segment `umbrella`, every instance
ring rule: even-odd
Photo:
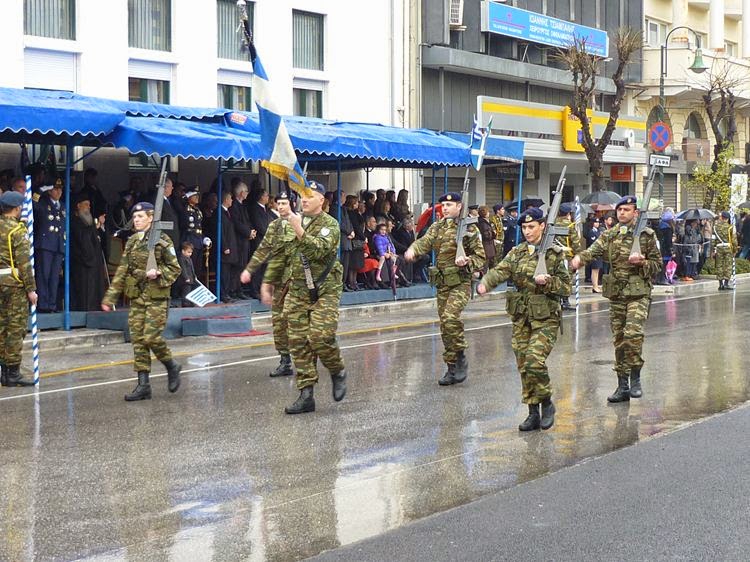
[[[529,198],[521,200],[521,213],[529,207],[539,207],[544,204],[543,200],[536,198]],[[505,208],[509,210],[514,208],[518,208],[519,200],[515,200],[505,205]]]
[[[587,195],[581,199],[581,203],[590,204],[601,204],[614,206],[622,197],[620,194],[610,191],[596,191]]]
[[[689,220],[714,219],[716,215],[708,209],[698,208],[694,208],[692,209],[688,209],[677,214],[676,218],[680,220]]]
[[[750,209],[750,201],[746,201],[737,206],[740,209]]]
[[[610,211],[615,209],[615,206],[612,204],[597,203],[593,203],[588,205],[589,206],[596,212],[603,211]]]

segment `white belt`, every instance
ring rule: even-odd
[[[4,269],[0,269],[0,275],[10,275],[17,274],[18,270],[14,268],[2,268]]]
[[[721,243],[717,244],[717,247],[728,247],[731,245],[728,243]]]

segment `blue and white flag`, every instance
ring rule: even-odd
[[[314,192],[309,187],[299,164],[284,121],[275,103],[275,98],[272,91],[268,77],[255,48],[249,26],[244,0],[239,0],[237,4],[240,14],[241,27],[253,67],[252,89],[253,97],[259,112],[262,153],[267,156],[261,163],[274,177],[287,181],[290,187],[305,196],[309,196]],[[240,119],[245,116],[236,113],[230,116],[230,120]]]
[[[478,172],[481,168],[486,151],[485,152],[486,141],[491,129],[492,120],[491,118],[486,128],[481,128],[475,116],[474,119],[474,124],[471,133],[471,152],[470,156],[472,165]]]
[[[214,303],[216,300],[216,296],[206,287],[199,281],[197,281],[198,287],[187,294],[185,298],[194,304],[199,307],[203,307],[208,304]]]

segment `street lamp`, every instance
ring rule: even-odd
[[[659,120],[663,122],[665,114],[665,91],[664,80],[667,73],[667,51],[669,38],[675,31],[683,29],[690,31],[696,36],[696,44],[698,37],[697,32],[688,26],[679,26],[670,30],[665,39],[664,44],[660,47],[661,55],[659,93]],[[705,72],[708,68],[703,61],[701,48],[697,48],[693,63],[687,68],[698,75]],[[663,206],[663,170],[661,167],[658,172],[659,176],[658,191],[659,189],[659,201]]]

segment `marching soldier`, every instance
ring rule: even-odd
[[[284,310],[289,326],[289,348],[297,370],[296,384],[301,394],[292,405],[285,408],[286,414],[297,414],[315,411],[313,388],[318,381],[317,362],[318,357],[331,374],[333,399],[338,402],[345,397],[347,375],[336,338],[340,303],[342,267],[337,258],[340,235],[339,225],[335,219],[323,211],[325,188],[322,184],[310,181],[310,188],[314,191],[308,197],[302,196],[302,215],[290,213],[286,219],[296,235],[286,249],[290,265],[288,289],[284,304]],[[273,270],[265,275],[270,280],[283,278],[284,262],[272,260],[268,268]],[[272,284],[263,295],[265,304],[273,304],[267,300],[275,292]]]
[[[168,391],[174,393],[179,389],[181,366],[173,359],[162,333],[166,325],[171,288],[181,271],[171,239],[163,232],[154,250],[157,265],[156,269],[146,270],[148,257],[148,234],[154,219],[154,205],[143,201],[133,207],[132,217],[135,234],[128,239],[120,264],[100,307],[106,312],[111,311],[121,293],[130,299],[128,325],[134,350],[134,369],[138,375],[138,384],[132,393],[125,396],[126,401],[151,399],[151,387],[149,381],[152,350],[168,371]]]
[[[248,284],[264,263],[268,263],[261,287],[261,294],[268,291],[268,287],[272,285],[272,322],[275,347],[280,356],[280,364],[270,373],[270,377],[288,376],[294,374],[289,346],[288,323],[284,308],[284,303],[289,281],[291,265],[290,257],[287,252],[297,236],[287,219],[292,212],[288,194],[280,193],[275,200],[280,217],[270,223],[265,236],[242,273],[240,279],[243,284]]]
[[[36,304],[37,298],[35,281],[30,261],[30,246],[26,233],[26,227],[20,220],[24,196],[17,192],[9,191],[0,195],[0,385],[9,387],[22,386],[33,386],[34,382],[22,379],[20,369],[23,339],[27,331],[29,303]]]
[[[722,211],[715,226],[714,235],[717,241],[715,250],[715,255],[717,278],[719,282],[719,290],[735,290],[730,284],[730,280],[732,272],[732,258],[735,254],[737,250],[736,238],[734,234],[734,228],[729,221],[730,217],[730,213],[726,211]]]
[[[564,250],[564,258],[568,261],[576,254],[583,250],[581,242],[581,237],[578,231],[576,223],[572,220],[573,206],[570,202],[565,202],[560,205],[560,213],[555,221],[555,226],[562,226],[567,228],[569,234],[565,236],[556,236],[556,242],[562,246]],[[562,310],[571,310],[575,308],[570,305],[568,294],[561,299]]]
[[[555,407],[551,399],[552,393],[546,361],[556,341],[561,320],[560,299],[569,293],[570,275],[565,262],[563,249],[556,245],[548,250],[545,257],[548,275],[534,276],[539,259],[538,247],[543,235],[546,221],[543,212],[533,206],[520,215],[518,221],[526,241],[513,248],[505,258],[485,275],[477,288],[478,294],[484,294],[505,280],[512,279],[516,290],[506,292],[507,310],[513,322],[512,344],[522,382],[522,399],[529,409],[528,417],[518,426],[520,431],[548,429],[554,424]]]
[[[457,193],[447,193],[439,198],[443,211],[443,218],[431,225],[426,234],[411,245],[404,256],[407,261],[412,261],[432,250],[436,251],[436,266],[430,268],[430,279],[437,288],[437,303],[441,334],[444,346],[443,358],[447,366],[447,371],[438,383],[444,386],[463,382],[468,374],[468,363],[465,353],[467,346],[464,333],[464,327],[460,317],[470,297],[471,289],[471,279],[473,272],[481,270],[485,262],[485,254],[477,225],[469,225],[463,244],[466,256],[459,259],[456,255],[457,247],[456,238],[458,225],[456,220],[460,215],[462,206],[461,195]]]
[[[187,204],[184,214],[184,227],[183,242],[189,242],[193,245],[194,251],[192,257],[195,272],[198,279],[202,278],[203,266],[203,256],[204,240],[202,224],[203,224],[203,214],[200,208],[198,207],[200,196],[198,188],[194,188],[185,194]]]
[[[651,299],[652,279],[662,268],[662,259],[657,244],[655,232],[646,227],[639,237],[642,254],[631,254],[633,242],[633,231],[637,214],[636,197],[629,195],[620,199],[615,208],[619,224],[603,233],[590,247],[573,258],[570,266],[575,270],[596,258],[605,258],[610,264],[611,272],[603,277],[602,295],[610,300],[610,318],[615,350],[615,369],[618,379],[618,386],[614,393],[607,398],[609,402],[620,402],[643,396],[640,377],[643,364],[642,351],[644,336],[644,325],[647,318]]]
[[[34,204],[35,242],[35,270],[39,293],[39,301],[38,308],[39,312],[57,312],[57,297],[59,282],[65,251],[65,210],[60,201],[63,190],[62,181],[58,179],[53,186],[46,186],[39,188],[42,193]]]
[[[495,233],[496,257],[496,263],[500,261],[504,256],[503,252],[505,232],[505,226],[503,222],[505,214],[505,207],[499,203],[492,207],[493,213],[489,219]],[[487,264],[493,267],[494,264]]]

